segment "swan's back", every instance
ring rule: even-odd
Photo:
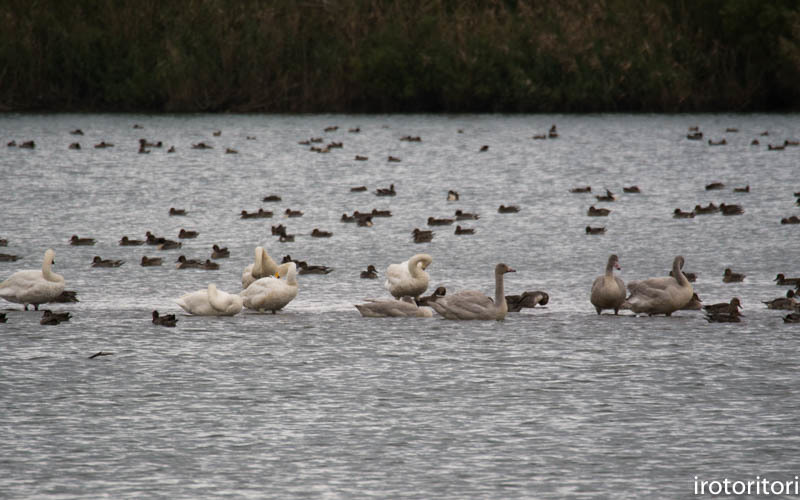
[[[428,304],[433,309],[447,319],[459,319],[463,320],[482,319],[496,319],[497,313],[497,308],[492,299],[480,292],[475,290],[467,290],[442,297]]]

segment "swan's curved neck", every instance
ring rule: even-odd
[[[44,278],[48,281],[55,282],[60,282],[64,278],[57,274],[52,271],[53,256],[51,253],[47,253],[45,256],[42,267],[42,274]]]
[[[676,280],[681,286],[685,286],[689,283],[687,278],[682,272],[681,267],[681,263],[676,259],[673,264],[673,274]]]
[[[614,263],[613,261],[609,260],[606,267],[605,273],[606,277],[613,277]]]
[[[225,304],[223,304],[221,300],[217,289],[215,285],[209,283],[208,290],[208,296],[209,302],[214,309],[221,310],[225,309]]]
[[[258,246],[255,251],[255,259],[251,273],[253,277],[260,276],[264,273],[264,260],[263,255],[264,251]]]
[[[298,283],[296,278],[297,274],[296,265],[289,265],[288,270],[286,276],[286,284],[293,286],[297,286]],[[294,264],[293,262],[289,264]]]
[[[507,309],[506,299],[504,293],[504,280],[503,273],[497,273],[496,271],[495,276],[496,285],[495,294],[495,303],[498,308],[502,309],[504,305]]]
[[[418,278],[422,276],[423,272],[420,265],[421,262],[424,261],[425,257],[420,255],[417,255],[410,259],[408,265],[408,269],[411,276],[415,278]]]

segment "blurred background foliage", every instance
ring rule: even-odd
[[[561,0],[552,3],[532,0],[179,0],[164,2],[157,0],[4,0],[0,5],[0,110],[220,112],[568,112],[635,111],[650,112],[796,110],[800,107],[800,4],[799,0]]]

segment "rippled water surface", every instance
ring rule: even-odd
[[[799,115],[266,116],[256,115],[1,115],[2,142],[35,140],[35,149],[1,146],[0,237],[9,241],[0,251],[22,257],[16,262],[0,262],[0,278],[40,266],[45,248],[56,250],[56,267],[81,302],[51,305],[74,316],[59,326],[40,326],[40,314],[5,301],[0,354],[0,498],[27,498],[685,498],[692,497],[696,480],[793,479],[800,471],[800,362],[797,355],[800,329],[760,303],[786,293],[773,280],[778,272],[798,277],[800,226],[779,224],[781,218],[800,214],[795,203],[800,147],[770,152],[768,145],[800,138]],[[506,293],[543,289],[551,295],[548,306],[509,315],[504,322],[453,322],[440,319],[367,319],[352,306],[367,298],[389,297],[382,285],[385,267],[422,251],[432,254],[431,285],[493,293],[493,265],[503,260],[518,271],[506,277]],[[700,311],[681,311],[670,317],[597,316],[587,296],[611,252],[619,254],[624,281],[667,275],[674,256],[683,254],[705,304],[742,298],[744,318],[740,324],[707,323]],[[299,296],[277,315],[245,313],[229,318],[186,317],[173,300],[212,282],[229,293],[241,290],[240,276],[259,244],[278,260],[285,255],[334,268],[331,274],[299,276]],[[410,232],[432,217],[451,217],[456,209],[479,213],[475,235],[456,236],[452,227],[436,227],[432,243],[414,244]],[[143,238],[146,230],[175,240],[181,227],[201,233],[178,250],[118,246],[121,236]],[[672,211],[710,202],[742,204],[744,215],[672,219]],[[215,243],[232,251],[216,271],[175,269],[178,254],[207,260]],[[391,209],[370,228],[339,222],[342,213]],[[179,314],[177,328],[156,327],[149,321],[152,309]],[[318,154],[297,142],[314,137],[343,146]],[[91,268],[94,255],[126,261],[119,269]],[[282,222],[297,238],[281,244],[269,230]],[[240,211],[274,210],[272,219],[242,220]],[[747,275],[742,284],[721,282],[726,267]],[[606,219],[585,216],[589,205],[613,209]],[[164,257],[163,267],[141,268],[142,255]],[[73,234],[97,239],[95,246],[69,246]],[[369,263],[379,268],[380,280],[358,278]],[[139,138],[165,144],[138,155]],[[606,187],[620,196],[614,203],[594,200]],[[394,184],[397,197],[376,197],[374,190]],[[689,125],[705,132],[704,141],[686,140]],[[313,227],[334,232],[332,239],[310,238]],[[585,235],[586,225],[607,227],[605,235]],[[500,204],[520,206],[517,214],[497,214]],[[559,138],[534,141],[554,124]],[[570,187],[592,185],[591,194],[570,194]],[[304,210],[302,218],[284,218],[286,208]],[[169,207],[186,208],[186,217],[169,217]],[[706,191],[706,184],[723,181],[723,190]],[[622,193],[622,187],[636,184],[641,194]],[[460,192],[459,202],[447,201],[448,189]],[[281,195],[281,203],[261,202],[269,194]],[[724,139],[726,146],[709,146],[706,139]],[[422,137],[420,142],[400,141],[406,135]],[[191,149],[202,140],[214,149]],[[114,355],[87,359],[100,350]],[[93,148],[104,139],[114,148]]]

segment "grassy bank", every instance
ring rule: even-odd
[[[446,111],[450,112],[731,111],[800,109],[800,4],[795,0],[570,0],[556,2],[451,0],[287,0],[230,2],[221,0],[121,0],[102,2],[87,0],[7,0],[0,5],[0,110],[147,111],[370,112]]]

